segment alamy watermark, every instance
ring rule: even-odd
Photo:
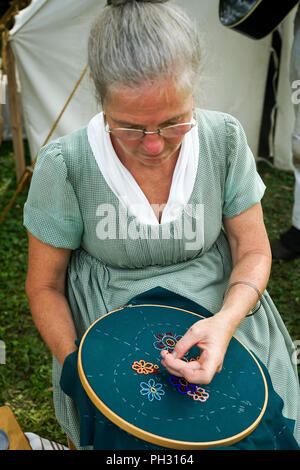
[[[100,218],[96,226],[96,235],[98,239],[105,240],[128,239],[132,240],[143,239],[159,240],[176,239],[184,240],[185,250],[199,250],[203,247],[204,239],[204,204],[198,204],[194,205],[188,204],[183,207],[176,205],[168,208],[169,212],[169,220],[175,222],[172,224],[168,223],[158,224],[151,224],[146,215],[147,209],[157,215],[165,208],[165,205],[153,204],[148,207],[143,204],[135,204],[127,207],[120,200],[117,208],[112,204],[100,204],[96,210],[96,216]]]
[[[5,75],[0,74],[0,103],[2,104],[6,104],[6,98],[7,80],[7,76]]]
[[[295,340],[297,341],[293,341],[293,342],[295,349],[292,355],[292,360],[293,364],[298,365],[300,364],[300,340]]]
[[[6,363],[6,349],[5,342],[1,340],[0,341],[0,365]]]
[[[291,85],[293,89],[295,89],[291,96],[291,100],[294,105],[296,105],[300,103],[300,80],[294,80]]]

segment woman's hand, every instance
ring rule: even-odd
[[[201,320],[192,325],[183,337],[177,343],[172,353],[165,351],[161,352],[162,359],[161,364],[172,374],[176,376],[183,377],[190,383],[201,384],[206,384],[210,383],[216,373],[221,371],[225,354],[229,343],[234,332],[222,315],[217,314],[212,317]],[[197,345],[201,349],[200,359],[197,361],[186,362],[182,359],[193,345]]]

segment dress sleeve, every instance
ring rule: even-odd
[[[41,241],[52,246],[71,249],[75,249],[80,246],[83,229],[83,223],[77,199],[73,188],[68,178],[68,171],[61,150],[61,144],[57,141],[53,141],[40,150],[34,169],[27,199],[24,206],[23,219],[24,226],[37,238]]]
[[[223,216],[226,218],[234,217],[262,200],[266,188],[256,169],[256,165],[254,157],[248,145],[245,133],[239,121],[228,115],[225,119],[226,123],[227,139],[227,164],[224,196],[223,211]]]

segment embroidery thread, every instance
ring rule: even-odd
[[[167,350],[168,352],[172,352],[177,342],[183,337],[181,336],[175,335],[171,332],[167,332],[167,333],[162,334],[158,334],[154,337],[158,340],[152,344],[156,348],[154,349],[163,350]]]
[[[206,392],[204,388],[197,386],[195,391],[194,392],[190,391],[187,392],[188,395],[193,397],[194,400],[204,402],[209,398],[209,394]]]
[[[195,357],[197,358],[190,358],[189,362],[198,361],[200,360],[200,356]]]
[[[145,375],[153,373],[159,373],[159,366],[150,362],[147,362],[143,360],[138,360],[140,361],[134,361],[132,368],[134,370],[139,374],[145,374]]]
[[[140,385],[140,391],[141,395],[146,395],[149,401],[151,402],[155,399],[157,400],[161,400],[161,396],[165,395],[165,392],[162,387],[163,387],[161,383],[156,383],[154,379],[150,378],[148,382],[141,382]]]
[[[196,392],[197,390],[197,386],[193,384],[190,384],[187,380],[182,377],[177,377],[173,375],[172,374],[169,378],[171,385],[176,387],[178,392],[183,393],[181,394],[186,394],[189,392]]]

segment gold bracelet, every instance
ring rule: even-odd
[[[250,314],[247,314],[246,317],[248,317],[254,315],[260,309],[261,305],[261,300],[262,295],[258,289],[255,285],[249,282],[243,281],[237,281],[232,283],[231,283],[226,290],[223,297],[223,301],[225,298],[225,297],[232,286],[239,284],[241,284],[249,286],[253,288],[256,292],[258,296],[258,299],[260,303],[258,307],[255,311]]]

